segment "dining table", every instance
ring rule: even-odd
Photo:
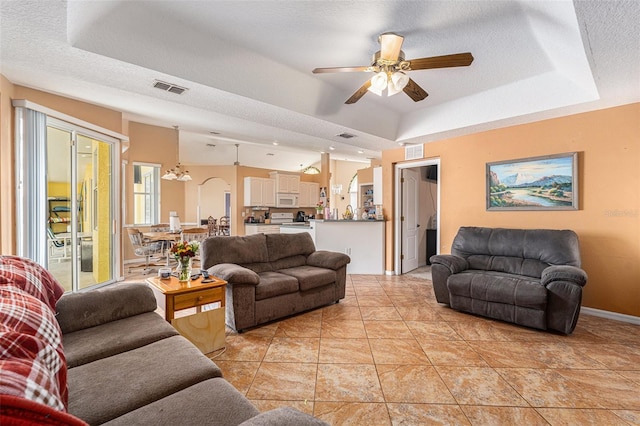
[[[170,249],[173,245],[181,240],[181,232],[161,231],[149,231],[147,232],[143,232],[143,238],[148,241],[162,242],[166,242],[166,266],[169,267],[171,258],[170,253],[171,255]]]

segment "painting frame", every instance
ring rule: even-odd
[[[578,152],[572,152],[486,163],[486,211],[522,211],[575,210],[579,210],[578,195]]]

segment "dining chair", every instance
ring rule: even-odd
[[[217,227],[217,220],[211,216],[209,216],[207,222],[208,237],[209,236],[213,236],[217,235],[218,230]]]
[[[229,216],[221,216],[218,225],[218,235],[229,236],[230,234],[230,220]]]
[[[165,260],[166,241],[150,241],[145,239],[142,233],[136,228],[127,228],[128,235],[136,256],[145,258],[145,263],[133,266],[129,266],[129,273],[132,268],[140,267],[144,267],[143,274],[147,274],[153,270],[150,266],[159,266],[164,265],[164,262],[161,264],[156,263]]]
[[[152,232],[169,232],[170,230],[170,225],[167,223],[159,223],[161,224],[157,224],[151,225],[150,230]]]

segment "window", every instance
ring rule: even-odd
[[[159,190],[160,166],[141,163],[134,163],[134,183],[133,187],[134,203],[134,225],[151,225],[159,222],[160,202]]]

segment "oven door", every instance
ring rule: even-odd
[[[277,197],[276,203],[276,207],[285,208],[298,208],[298,196],[295,194],[287,194],[279,193],[275,196]]]

